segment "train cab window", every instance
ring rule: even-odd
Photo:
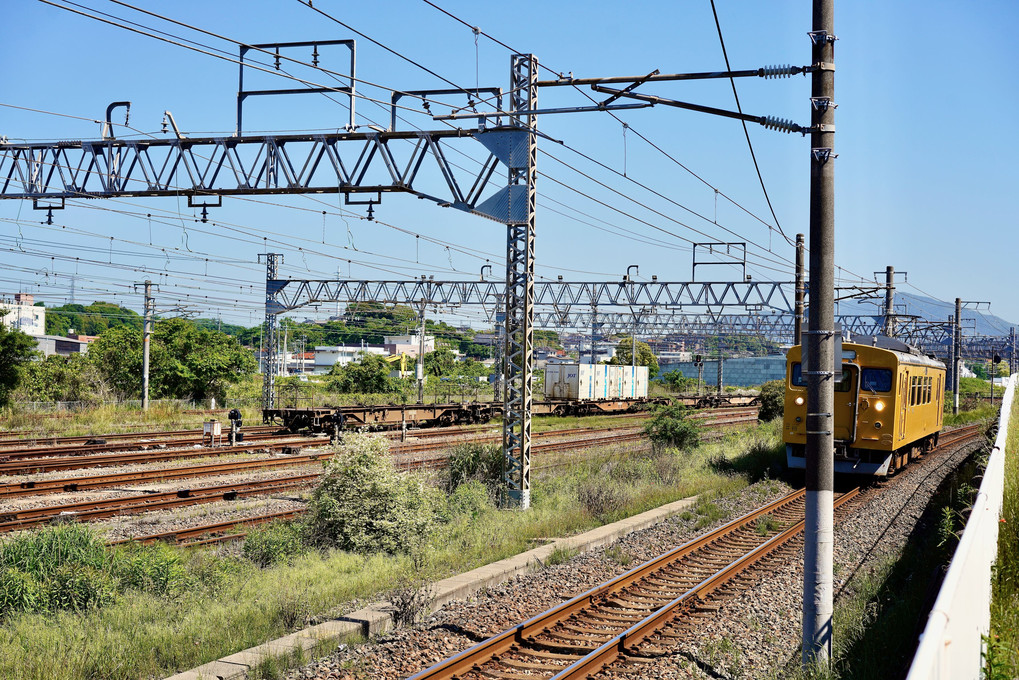
[[[796,363],[792,365],[790,380],[792,386],[799,387],[807,387],[807,381],[802,371],[802,367],[800,363]],[[849,392],[851,388],[852,378],[851,372],[847,369],[843,369],[841,379],[834,386],[834,391],[839,392]]]
[[[866,391],[875,392],[887,392],[891,391],[892,385],[892,371],[889,369],[863,368],[861,374],[861,389]]]

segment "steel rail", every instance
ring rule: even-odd
[[[152,534],[111,541],[106,544],[112,546],[134,542],[141,543],[151,543],[159,541],[172,541],[179,544],[180,539],[227,531],[240,526],[253,526],[279,520],[291,519],[305,513],[305,509],[294,509],[245,518]],[[246,534],[242,532],[205,540],[193,541],[181,544],[187,546],[194,546],[241,538]]]
[[[489,660],[535,637],[583,610],[604,600],[610,595],[619,591],[738,530],[784,506],[802,502],[806,493],[801,489],[757,509],[634,568],[629,571],[587,591],[494,637],[443,662],[411,676],[410,680],[444,680],[458,677],[464,673],[476,669]]]
[[[109,487],[125,484],[188,478],[240,472],[246,470],[301,466],[327,460],[333,456],[334,452],[329,451],[316,454],[290,456],[283,458],[261,459],[152,470],[146,470],[85,477],[77,477],[17,482],[0,484],[0,499],[14,497],[64,492],[76,492]]]
[[[102,439],[107,441],[156,438],[163,437],[201,437],[204,432],[200,429],[188,429],[186,430],[133,432],[66,436],[47,436],[33,435],[31,431],[24,431],[16,438],[8,438],[8,433],[0,433],[0,446],[4,447],[20,444],[31,444],[41,447],[48,447],[64,445],[83,444],[90,440]],[[245,434],[263,434],[278,431],[278,426],[247,426],[241,431]],[[8,452],[0,451],[0,455]]]
[[[56,520],[86,521],[158,510],[163,510],[227,500],[233,500],[305,487],[315,482],[321,476],[316,473],[282,478],[150,494],[146,494],[13,511],[0,514],[0,533],[22,530],[51,523]]]
[[[146,450],[150,447],[177,447],[202,445],[207,438],[200,434],[176,438],[150,438],[127,442],[76,445],[72,444],[55,446],[45,445],[38,445],[13,449],[0,449],[0,462],[27,458],[42,458],[55,457],[62,454],[68,457],[108,453]],[[286,436],[298,436],[291,432],[278,433],[279,428],[273,428],[269,431],[263,432],[244,433],[245,439],[249,441]]]
[[[75,457],[47,458],[36,458],[18,461],[0,462],[0,476],[9,475],[17,475],[113,466],[159,462],[201,457],[212,457],[275,450],[296,446],[320,446],[329,442],[325,438],[303,438],[277,439],[261,440],[236,446],[206,447],[173,451],[163,449],[134,453]]]

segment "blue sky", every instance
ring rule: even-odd
[[[1013,210],[1017,49],[1005,32],[1019,20],[1016,2],[845,2],[836,2],[836,153],[836,261],[847,284],[890,266],[908,274],[907,292],[991,302],[992,313],[1019,320],[1019,304],[1007,286],[1008,254],[1016,250]],[[110,298],[139,310],[131,285],[148,277],[161,283],[160,308],[184,305],[205,315],[254,326],[261,318],[263,269],[255,260],[266,248],[286,254],[283,275],[316,279],[339,270],[344,278],[390,279],[430,274],[442,279],[475,278],[487,258],[500,276],[506,234],[500,225],[401,195],[387,195],[368,223],[362,206],[343,206],[335,197],[273,197],[263,203],[227,198],[206,224],[194,223],[195,211],[173,198],[75,202],[44,226],[45,215],[18,201],[0,201],[0,293],[33,292],[50,304],[66,302],[74,273],[77,302]],[[541,117],[538,128],[564,145],[540,142],[536,252],[539,276],[583,280],[615,279],[636,263],[643,279],[690,280],[690,241],[748,241],[752,274],[757,280],[792,280],[792,249],[773,226],[739,122],[665,107],[617,113],[629,130],[603,112]],[[19,0],[5,9],[9,30],[0,46],[0,103],[93,119],[101,118],[110,101],[131,100],[131,130],[118,128],[118,136],[159,132],[164,110],[170,110],[185,134],[233,134],[238,66],[90,20],[39,2]],[[435,0],[437,5],[517,50],[535,53],[543,66],[580,77],[722,70],[724,65],[709,2],[516,2],[512,6]],[[509,51],[420,0],[366,3],[315,0],[314,6],[462,87],[508,86]],[[358,78],[392,88],[421,89],[448,85],[294,0],[160,3],[138,0],[132,4],[246,43],[357,38]],[[810,6],[807,2],[716,2],[732,68],[809,63]],[[783,233],[808,233],[808,140],[750,124],[750,136]],[[335,129],[346,121],[347,110],[318,94],[252,101],[245,114],[245,130]],[[736,80],[743,111],[809,123],[809,77]],[[95,122],[0,106],[0,133],[11,141],[98,138]],[[729,109],[734,108],[729,81],[645,84],[643,92]],[[236,47],[104,0],[83,0],[78,9],[108,13],[236,53]],[[542,89],[541,107],[584,105],[582,94]],[[357,102],[359,125],[387,119],[379,106]],[[484,326],[477,310],[454,310],[451,317]],[[342,53],[323,54],[323,66],[343,71]],[[408,113],[406,125],[442,128],[422,115]],[[361,93],[387,101],[389,92],[362,83]],[[286,80],[259,76],[261,85],[288,86]],[[300,75],[317,82],[327,75],[308,70]]]

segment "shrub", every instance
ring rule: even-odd
[[[64,565],[94,568],[101,568],[106,564],[108,556],[104,542],[88,527],[74,523],[45,528],[39,531],[23,533],[0,545],[0,567],[12,567],[29,574],[41,581],[48,578]]]
[[[305,551],[299,526],[291,522],[273,522],[264,527],[257,527],[250,530],[245,539],[242,551],[243,555],[260,567],[266,567],[279,563],[288,563]]]
[[[500,445],[486,445],[478,443],[464,443],[458,445],[451,450],[448,460],[446,490],[452,492],[467,481],[475,480],[480,482],[496,496],[502,484],[504,458]]]
[[[417,541],[429,534],[433,527],[433,498],[420,482],[397,473],[389,457],[387,440],[365,434],[351,434],[345,438],[343,450],[327,464],[319,486],[314,490],[309,506],[308,536],[313,544],[364,553],[379,551],[392,553],[405,552]]]
[[[592,516],[602,521],[607,519],[627,505],[630,500],[630,495],[624,488],[617,484],[612,484],[600,479],[589,479],[580,485],[577,492],[579,501],[585,510]]]
[[[773,380],[762,384],[760,392],[760,407],[758,416],[759,420],[765,422],[784,416],[785,380]]]
[[[684,406],[674,404],[656,408],[643,427],[643,434],[657,447],[671,446],[676,448],[685,449],[693,448],[699,441],[699,429],[696,424],[686,419],[686,410]]]

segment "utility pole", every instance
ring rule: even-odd
[[[834,130],[834,0],[813,0],[812,29],[809,34],[812,44],[810,195],[810,307],[808,336],[806,441],[803,616],[802,659],[804,665],[816,663],[826,668],[830,662],[832,641],[834,518],[833,470],[834,462],[833,415],[835,370],[841,362],[834,354]]]
[[[596,363],[596,337],[597,315],[597,307],[592,305],[591,328],[591,338],[590,343],[591,347],[589,364],[593,365]]]
[[[802,329],[804,313],[805,281],[805,253],[804,234],[796,234],[795,270],[794,334],[793,345],[799,345],[802,341]]]
[[[425,340],[425,305],[423,302],[420,307],[419,347],[416,370],[418,393],[418,403],[423,405],[424,397],[424,366]]]
[[[144,291],[143,349],[142,380],[142,411],[147,411],[149,407],[150,361],[150,349],[154,307],[154,299],[152,295],[152,283],[149,279],[143,284]],[[136,290],[139,284],[135,284]]]
[[[886,282],[885,293],[884,330],[885,336],[890,338],[895,337],[894,302],[894,267],[886,266]]]
[[[956,298],[955,303],[955,322],[953,336],[953,352],[952,356],[953,376],[953,414],[959,414],[960,398],[959,392],[960,386],[961,354],[961,319],[962,303],[961,298]]]

